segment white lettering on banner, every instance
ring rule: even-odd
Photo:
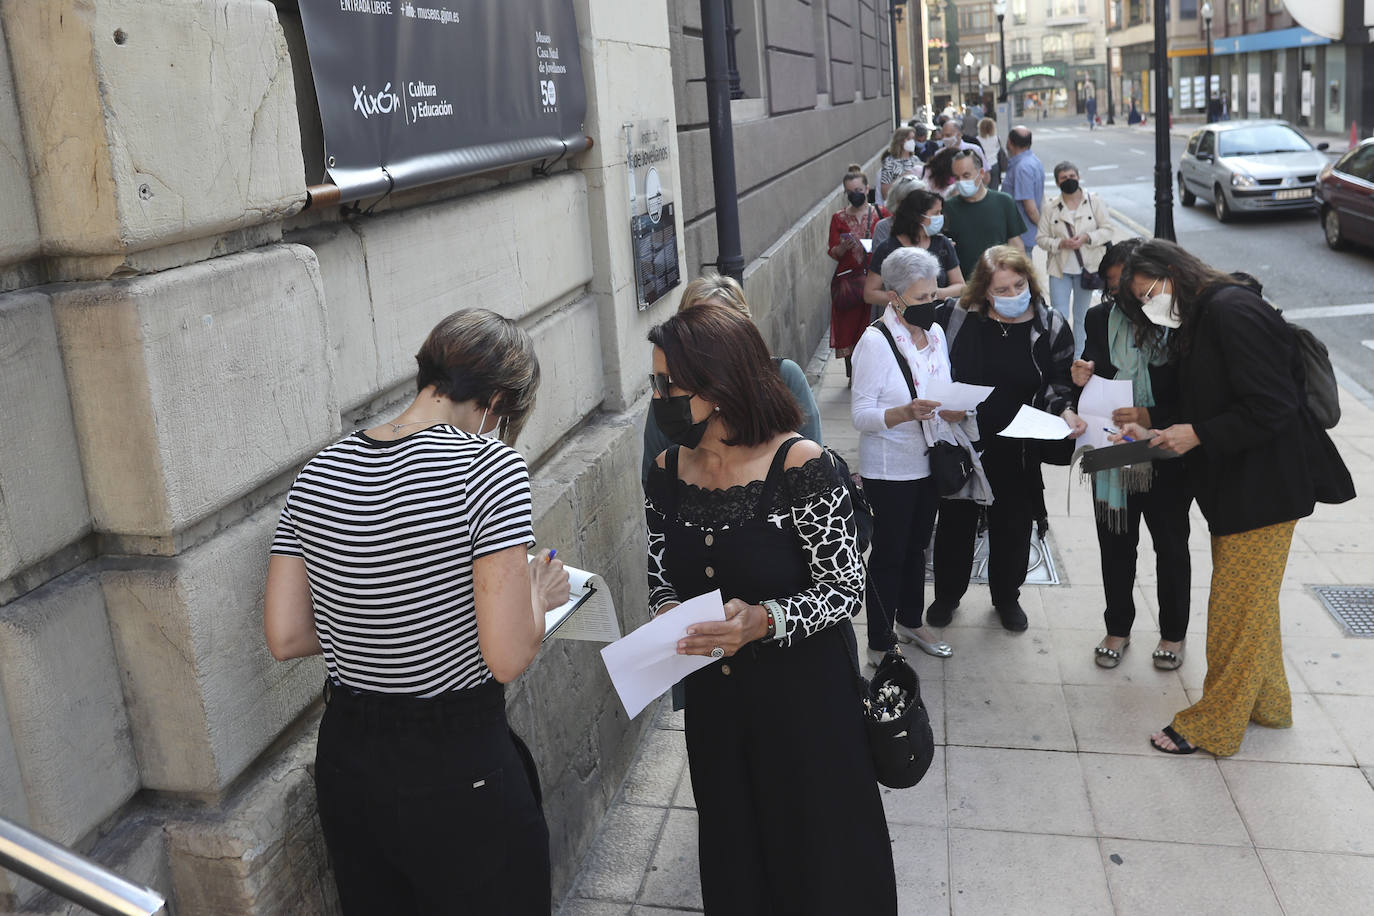
[[[413,81],[408,83],[407,90],[411,97],[433,97],[437,95],[437,89],[435,85],[422,82],[417,82]]]
[[[534,31],[535,49],[535,56],[538,62],[536,69],[541,76],[554,76],[568,73],[567,66],[558,62],[561,56],[560,48],[552,44],[552,36],[537,29]],[[540,78],[538,82],[543,113],[548,114],[557,112],[557,80]]]
[[[377,15],[392,15],[392,5],[391,0],[339,0],[340,11]]]
[[[401,104],[401,98],[391,91],[391,83],[387,82],[380,92],[373,94],[369,94],[365,83],[361,88],[356,85],[352,87],[355,102],[353,108],[369,120],[372,114],[390,114],[398,110]]]

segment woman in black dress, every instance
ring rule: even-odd
[[[654,413],[659,427],[677,445],[657,457],[646,488],[650,606],[656,615],[687,599],[719,588],[725,603],[726,621],[694,625],[679,643],[678,652],[721,659],[686,678],[686,734],[692,783],[699,813],[701,886],[707,914],[895,914],[895,876],[886,822],[862,723],[850,618],[859,610],[864,579],[849,496],[832,460],[814,443],[796,436],[799,409],[781,381],[755,325],[733,309],[707,302],[679,313],[652,330]]]
[[[980,257],[959,303],[941,306],[935,320],[945,329],[953,380],[996,388],[976,410],[982,465],[995,498],[987,510],[989,584],[993,606],[1006,630],[1025,631],[1028,620],[1019,603],[1019,590],[1025,579],[1034,511],[1040,505],[1042,448],[1039,442],[998,436],[1024,404],[1064,417],[1077,438],[1087,427],[1073,410],[1074,392],[1070,373],[1073,356],[1073,331],[1061,314],[1045,306],[1028,256],[1009,246],[993,246]],[[929,626],[947,626],[968,586],[974,552],[979,505],[967,500],[946,499],[941,501],[934,545],[935,597],[926,614]]]
[[[889,305],[901,309],[896,292],[885,288],[881,275],[882,265],[891,253],[901,247],[913,247],[925,249],[935,256],[940,266],[936,279],[936,295],[941,299],[958,297],[963,290],[964,280],[953,242],[941,233],[944,223],[943,198],[929,190],[911,190],[903,197],[892,218],[891,234],[880,243],[875,244],[869,264],[869,273],[865,281],[864,298],[880,315]]]

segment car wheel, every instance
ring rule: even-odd
[[[1233,217],[1233,211],[1225,196],[1224,192],[1221,186],[1218,184],[1214,186],[1214,209],[1216,217],[1219,222],[1225,223],[1231,221]]]
[[[1326,242],[1329,248],[1333,250],[1341,250],[1347,247],[1346,241],[1341,232],[1338,213],[1332,208],[1324,207],[1321,213],[1322,225]]]
[[[1178,174],[1178,187],[1180,200],[1183,206],[1188,207],[1192,207],[1196,202],[1196,195],[1187,189],[1185,182],[1181,173]]]

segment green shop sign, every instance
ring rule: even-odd
[[[1059,76],[1057,68],[1053,66],[1044,65],[1009,71],[1007,75],[1007,79],[1009,83],[1017,82],[1031,77],[1040,76],[1055,78]]]

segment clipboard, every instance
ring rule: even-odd
[[[546,614],[544,641],[554,638],[599,642],[614,642],[622,636],[611,593],[599,575],[564,564],[570,580],[570,599]]]
[[[1079,461],[1082,470],[1089,473],[1162,459],[1178,458],[1179,454],[1167,449],[1151,447],[1152,440],[1140,440],[1133,442],[1126,442],[1105,447],[1082,449]]]

